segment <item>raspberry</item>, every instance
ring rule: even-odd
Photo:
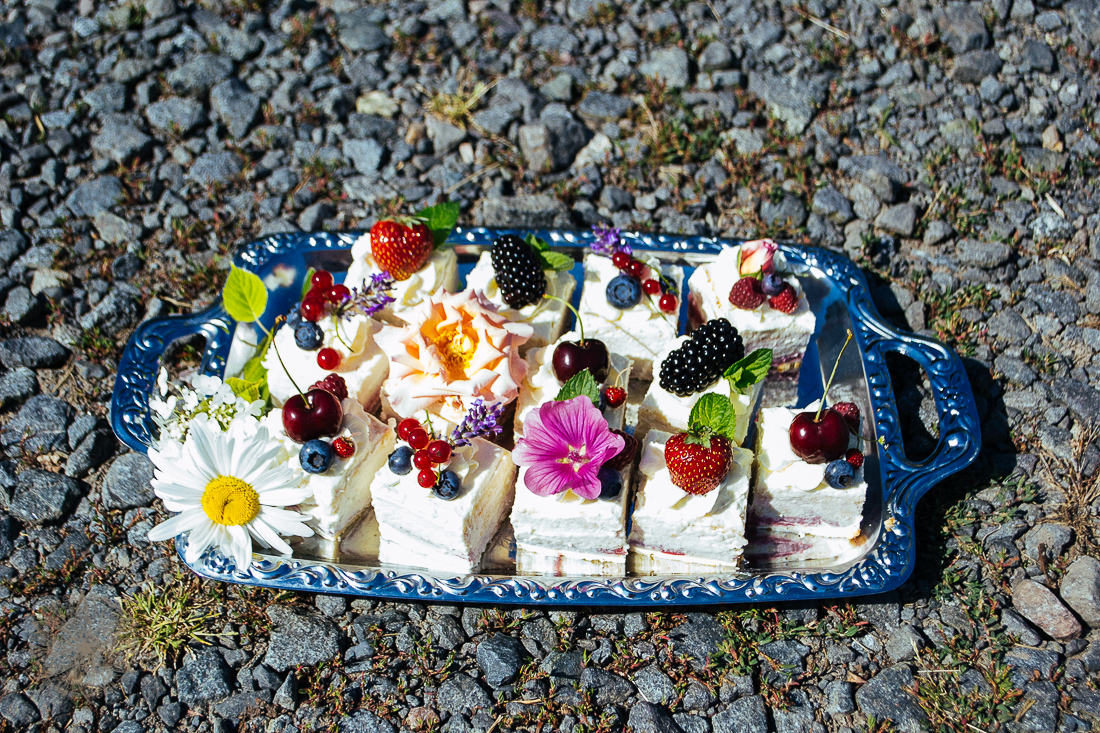
[[[832,405],[832,409],[841,414],[847,423],[851,432],[855,433],[859,430],[860,415],[860,411],[857,405],[852,402],[840,402]]]
[[[778,294],[769,299],[769,305],[774,309],[787,314],[791,314],[798,308],[799,300],[798,295],[794,288],[789,284],[785,284]]]
[[[845,460],[854,468],[860,468],[864,462],[864,454],[857,449],[851,448],[845,454]]]
[[[729,302],[737,308],[752,310],[762,305],[766,298],[759,280],[753,277],[746,277],[736,281],[729,294]]]
[[[350,438],[344,437],[339,437],[332,441],[332,447],[336,454],[342,459],[346,459],[354,455],[356,449],[355,444]]]
[[[341,400],[348,398],[348,391],[345,380],[339,375],[334,373],[330,373],[323,379],[313,384],[309,389],[321,389],[331,393]]]
[[[494,241],[491,251],[491,259],[496,281],[507,304],[516,309],[538,302],[545,292],[547,283],[542,268],[541,262],[530,245],[517,235],[505,235]]]
[[[668,354],[660,366],[659,383],[662,389],[683,397],[702,391],[716,382],[730,365],[744,356],[743,341],[735,328],[724,317],[706,322],[692,333],[690,339]]]
[[[604,465],[612,468],[617,471],[621,471],[631,464],[635,458],[639,447],[639,442],[637,438],[618,429],[613,429],[612,432],[624,438],[624,448],[615,456],[607,461]]]

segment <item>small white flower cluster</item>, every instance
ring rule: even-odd
[[[235,393],[231,387],[216,376],[196,375],[192,380],[192,389],[182,385],[169,385],[167,371],[162,368],[159,374],[155,393],[150,396],[150,406],[153,420],[159,431],[158,446],[168,442],[182,444],[186,438],[191,421],[196,420],[216,422],[222,432],[226,430],[237,416],[248,416],[259,420],[263,415],[266,404],[264,400],[247,401]]]

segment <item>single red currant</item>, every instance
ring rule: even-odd
[[[412,431],[415,429],[420,427],[420,423],[414,418],[406,418],[399,423],[397,429],[397,435],[399,439],[407,442]]]
[[[428,446],[426,450],[434,463],[440,464],[445,462],[451,457],[451,447],[445,440],[434,440]]]
[[[437,477],[434,471],[429,468],[418,471],[418,484],[424,488],[432,488],[435,484],[437,480]]]
[[[407,441],[408,443],[413,449],[418,451],[425,448],[431,440],[426,430],[421,427],[417,427],[410,432]]]
[[[313,273],[311,280],[312,287],[323,293],[329,289],[333,284],[333,276],[328,271],[320,270]]]
[[[319,349],[317,356],[317,363],[320,368],[327,370],[332,370],[338,367],[341,361],[341,355],[337,350],[330,347]]]
[[[604,394],[608,404],[613,408],[618,407],[624,403],[627,395],[625,390],[621,387],[615,386],[609,386],[606,389]]]
[[[620,251],[613,254],[612,261],[616,268],[621,270],[625,270],[631,261],[631,257],[624,252]]]
[[[326,293],[326,300],[331,303],[338,304],[350,298],[350,291],[345,285],[337,284],[329,288]]]
[[[652,295],[659,293],[661,289],[659,281],[655,279],[648,279],[643,282],[643,289],[647,294]]]
[[[660,310],[666,313],[672,313],[676,311],[677,307],[677,300],[676,296],[670,293],[664,293],[659,300],[659,306]]]
[[[332,447],[334,451],[341,459],[346,459],[354,455],[356,449],[354,441],[347,437],[341,436],[332,441]]]
[[[300,309],[300,314],[303,320],[308,321],[315,322],[321,318],[324,314],[324,303],[317,299],[312,299],[308,298],[302,302]]]
[[[429,469],[433,466],[433,462],[427,450],[417,450],[413,456],[413,465],[418,469]]]
[[[646,266],[640,261],[635,259],[631,259],[626,269],[627,273],[635,277],[640,279],[645,272]]]

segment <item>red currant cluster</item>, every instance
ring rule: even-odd
[[[335,314],[339,315],[336,309],[350,299],[351,293],[348,287],[342,284],[334,284],[332,274],[323,270],[313,272],[310,289],[305,295],[299,308],[300,320],[313,324],[325,316],[330,307]],[[339,351],[329,346],[318,350],[316,360],[319,367],[326,370],[334,370],[341,364],[342,357]]]
[[[435,467],[449,462],[452,452],[452,445],[446,440],[436,439],[414,418],[407,418],[398,423],[397,434],[398,438],[406,442],[413,450],[412,462],[414,467],[418,469],[418,484],[424,488],[431,488],[436,486],[439,480]]]
[[[613,264],[621,271],[636,278],[641,281],[644,292],[651,296],[660,295],[658,302],[659,309],[666,313],[674,313],[678,306],[678,300],[676,295],[668,291],[661,276],[639,260],[621,250],[615,252],[612,257]],[[650,275],[643,279],[646,274]]]

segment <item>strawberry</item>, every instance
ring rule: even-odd
[[[354,441],[347,437],[338,437],[332,441],[332,447],[335,453],[342,459],[346,459],[354,455],[356,448]]]
[[[840,413],[845,419],[851,432],[854,433],[858,432],[860,419],[860,411],[857,405],[852,402],[840,402],[832,405],[832,409]]]
[[[372,255],[380,268],[386,271],[397,281],[407,280],[414,272],[421,268],[431,254],[433,241],[430,230],[424,224],[419,222],[410,227],[394,220],[383,220],[375,223],[370,230]]]
[[[345,380],[339,375],[334,373],[329,373],[324,379],[313,384],[309,389],[321,389],[329,392],[341,400],[348,398],[348,391]]]
[[[860,468],[864,462],[864,454],[857,449],[853,448],[847,451],[844,457],[845,459],[853,469]]]
[[[639,446],[639,442],[637,438],[618,429],[612,429],[612,432],[624,438],[624,448],[615,456],[604,464],[611,467],[617,471],[621,471],[633,462],[637,454]]]
[[[667,441],[664,450],[665,461],[674,484],[689,494],[704,495],[717,488],[728,474],[732,464],[732,453],[729,439],[719,434],[710,434],[709,439],[687,432],[674,435]]]
[[[744,277],[736,282],[729,293],[729,302],[738,308],[752,310],[762,305],[766,297],[764,293],[759,279],[752,277]]]
[[[795,290],[789,283],[785,283],[777,294],[768,299],[769,305],[774,309],[787,314],[792,314],[797,309],[799,302],[798,294]]]
[[[623,404],[626,398],[626,392],[622,387],[614,386],[610,386],[605,389],[604,395],[608,403],[612,408],[616,408]]]

